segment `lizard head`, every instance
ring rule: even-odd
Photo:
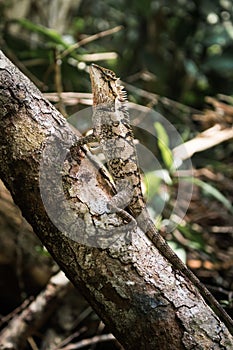
[[[90,65],[90,76],[92,85],[93,99],[93,106],[104,104],[109,104],[114,103],[116,99],[122,102],[126,101],[126,95],[122,87],[119,82],[119,78],[117,78],[114,72],[108,69],[102,67],[95,64]]]

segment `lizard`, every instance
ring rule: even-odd
[[[92,117],[93,129],[93,133],[78,140],[72,148],[78,147],[91,142],[98,142],[106,159],[107,167],[116,187],[116,193],[109,202],[108,208],[123,215],[127,219],[131,218],[132,221],[136,221],[137,224],[147,236],[159,251],[170,263],[173,267],[179,271],[194,284],[201,294],[204,299],[208,302],[215,311],[219,317],[226,325],[233,335],[233,321],[227,313],[210,292],[200,281],[197,277],[180,259],[171,248],[155,226],[148,212],[141,187],[141,178],[136,149],[134,142],[134,137],[127,106],[127,96],[123,86],[120,84],[119,80],[113,71],[94,64],[90,65],[90,74],[93,96],[93,112]]]

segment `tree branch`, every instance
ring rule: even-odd
[[[197,291],[178,271],[174,272],[169,264],[152,245],[140,230],[131,229],[130,235],[126,236],[121,228],[124,220],[116,214],[106,214],[104,209],[112,191],[104,175],[97,171],[94,162],[80,150],[75,161],[70,157],[69,149],[77,137],[63,117],[59,113],[41,94],[36,87],[0,52],[0,176],[10,191],[14,200],[42,242],[73,284],[80,290],[109,328],[126,349],[186,349],[195,348],[210,349],[229,348],[233,346],[233,340],[227,329],[205,303]],[[106,229],[110,224],[113,228],[110,232]]]

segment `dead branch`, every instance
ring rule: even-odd
[[[233,138],[233,128],[224,128],[223,130],[220,124],[217,124],[209,129],[208,129],[201,133],[191,140],[188,141],[183,144],[178,146],[173,149],[173,154],[175,159],[183,160],[187,159],[193,156],[195,153],[200,152],[213,147],[225,141],[229,140]]]
[[[64,50],[60,57],[61,59],[63,58],[81,46],[85,45],[100,38],[113,34],[123,29],[123,26],[117,26],[104,31],[103,31],[87,37],[81,40],[68,48],[69,49]]]

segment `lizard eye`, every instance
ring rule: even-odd
[[[117,78],[114,72],[110,70],[106,70],[105,72],[107,77],[113,80],[117,80]]]

